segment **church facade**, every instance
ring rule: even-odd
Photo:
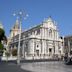
[[[56,22],[51,19],[53,18],[49,17],[48,19],[44,21],[39,25],[36,26],[21,33],[20,48],[20,54],[22,58],[27,59],[46,59],[50,58],[61,57],[62,54],[63,56],[63,38],[60,37],[57,26],[56,27]],[[15,26],[11,31],[11,39],[8,46],[9,46],[10,49],[15,48],[19,49],[18,48],[18,44],[19,36],[19,29],[17,28],[20,28],[16,25],[18,25],[18,22],[16,22]]]

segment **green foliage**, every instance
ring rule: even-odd
[[[2,39],[3,41],[4,34],[5,34],[4,30],[0,28],[0,43]]]
[[[17,49],[12,49],[12,56],[17,56]]]
[[[7,39],[5,35],[5,31],[4,30],[0,28],[0,42],[3,40],[7,41]]]
[[[4,55],[3,54],[3,50],[4,48],[2,43],[0,43],[0,56]]]
[[[1,27],[0,30],[0,36],[5,34],[5,32]]]
[[[2,40],[3,40],[7,42],[7,39],[5,35],[5,31],[4,30],[0,28],[0,57],[3,53],[4,47],[2,43],[1,44]]]
[[[3,50],[4,48],[3,44],[1,42],[0,44],[0,50]]]
[[[5,54],[8,58],[10,55],[11,54],[7,51],[6,50]]]

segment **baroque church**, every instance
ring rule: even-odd
[[[20,52],[21,58],[28,59],[46,59],[50,58],[61,57],[63,54],[63,39],[64,38],[60,37],[58,29],[55,21],[50,17],[48,19],[44,20],[41,24],[34,27],[23,32],[21,32],[20,47]],[[18,50],[19,33],[19,22],[17,19],[16,22],[14,25],[14,26],[10,31],[10,39],[8,45],[10,50],[14,48],[17,48]]]

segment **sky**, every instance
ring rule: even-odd
[[[57,27],[58,25],[59,32],[61,36],[72,35],[72,0],[0,0],[0,22],[2,22],[2,24],[3,24],[6,35],[7,36],[9,36],[10,30],[13,26],[16,20],[17,16],[13,16],[13,13],[16,12],[16,13],[20,11],[18,10],[24,10],[26,14],[27,14],[29,15],[26,20],[22,20],[22,29],[24,30],[29,29],[29,28],[39,24],[46,18],[50,17],[49,16],[53,17],[51,18],[57,22]]]

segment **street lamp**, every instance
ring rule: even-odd
[[[17,64],[20,64],[20,47],[21,35],[21,31],[22,27],[21,29],[22,21],[23,17],[25,20],[27,16],[28,18],[28,14],[27,14],[23,11],[22,10],[18,12],[13,14],[13,15],[18,17],[19,19],[19,26],[20,24],[19,31],[19,40],[18,44],[17,57]]]

